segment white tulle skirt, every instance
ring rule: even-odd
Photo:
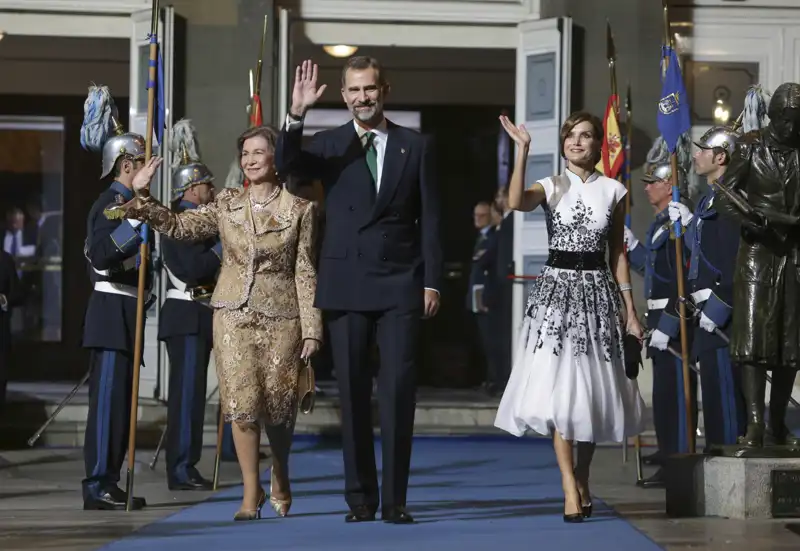
[[[582,272],[546,267],[535,285],[530,297],[514,358],[514,365],[495,419],[495,426],[517,436],[522,436],[529,428],[540,435],[549,435],[556,431],[565,439],[586,442],[618,442],[642,432],[644,403],[636,383],[625,376],[621,321],[618,295],[607,271]]]

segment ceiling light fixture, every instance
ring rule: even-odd
[[[338,58],[344,58],[349,57],[355,54],[359,47],[354,46],[344,45],[326,45],[322,47],[326,53],[333,57]]]

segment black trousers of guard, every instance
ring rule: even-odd
[[[128,446],[133,365],[132,355],[124,351],[101,349],[92,349],[91,354],[91,373],[89,381],[89,409],[84,444],[85,478],[82,483],[84,495],[84,499],[99,497],[107,486],[118,484],[122,467]]]
[[[404,506],[406,502],[415,412],[416,364],[421,314],[419,310],[390,310],[381,312],[330,312],[328,318],[333,358],[340,391],[344,464],[345,470],[345,500],[351,508],[362,505],[376,511],[380,503],[384,511],[394,506]],[[373,437],[371,400],[373,372],[370,365],[369,355],[373,334],[377,340],[380,356],[378,383],[382,454],[382,482],[379,496]]]
[[[651,356],[653,363],[653,416],[659,451],[664,458],[677,453],[689,453],[689,442],[687,438],[684,381],[682,361],[666,351],[651,350]],[[690,382],[692,418],[692,439],[696,439],[697,417],[697,375],[690,370]]]
[[[200,460],[202,449],[207,386],[207,372],[212,346],[212,342],[197,335],[181,335],[165,339],[170,360],[168,411],[166,451],[167,477],[171,483],[182,483],[198,476],[195,466]]]

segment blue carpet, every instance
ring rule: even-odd
[[[549,441],[537,440],[504,441],[454,438],[444,439],[423,438],[415,440],[408,508],[419,523],[411,526],[386,525],[380,522],[347,525],[343,519],[347,509],[343,499],[343,479],[341,450],[303,440],[296,444],[291,460],[293,503],[289,518],[277,518],[267,506],[262,521],[235,523],[231,520],[240,503],[241,487],[224,490],[205,502],[147,526],[128,537],[104,547],[104,551],[155,551],[185,549],[196,551],[260,550],[391,551],[443,551],[532,550],[650,551],[662,549],[595,498],[593,517],[582,524],[570,525],[562,522],[563,504],[559,473]],[[268,473],[263,485],[268,488]]]

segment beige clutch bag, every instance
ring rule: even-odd
[[[301,412],[305,414],[309,414],[313,411],[315,402],[315,375],[314,370],[311,364],[310,359],[306,359],[300,369],[298,376],[298,407]]]

